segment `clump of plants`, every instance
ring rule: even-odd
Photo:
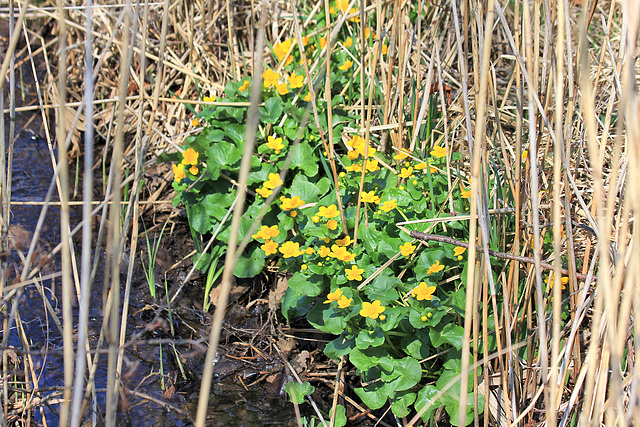
[[[164,158],[173,161],[175,204],[184,204],[198,253],[195,257],[198,268],[207,274],[209,288],[219,274],[229,235],[228,212],[237,197],[237,182],[245,140],[246,107],[251,86],[260,83],[263,97],[255,152],[251,159],[246,206],[238,238],[250,240],[233,273],[238,277],[255,277],[269,264],[289,273],[288,289],[282,301],[282,312],[286,319],[304,316],[312,326],[335,337],[323,350],[330,358],[346,357],[361,375],[361,386],[354,390],[366,405],[375,410],[389,403],[394,414],[402,418],[429,405],[422,418],[431,419],[434,410],[443,404],[453,424],[458,421],[460,382],[447,390],[437,401],[433,398],[461,372],[466,266],[465,248],[435,242],[427,244],[410,238],[407,230],[427,231],[430,225],[419,220],[467,210],[469,193],[462,173],[451,168],[449,172],[458,185],[450,187],[446,170],[462,155],[451,152],[431,134],[431,123],[422,127],[420,148],[412,152],[401,148],[380,152],[379,135],[345,129],[358,129],[359,118],[343,109],[359,96],[361,87],[355,69],[371,64],[357,64],[360,48],[353,22],[347,21],[340,32],[331,63],[331,98],[333,130],[333,142],[317,128],[327,129],[327,102],[316,101],[319,122],[307,120],[311,98],[300,51],[292,38],[273,45],[274,61],[280,68],[266,68],[259,79],[246,78],[225,85],[224,105],[208,105],[195,115],[202,130],[184,141],[183,151]],[[306,58],[313,61],[327,44],[323,37],[303,37]],[[444,235],[461,238],[466,235],[466,224],[455,220],[437,229]],[[470,391],[465,419],[467,424],[472,421],[474,400]],[[375,33],[367,31],[367,43],[374,44]]]

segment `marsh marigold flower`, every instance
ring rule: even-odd
[[[317,215],[326,218],[333,218],[338,216],[339,212],[335,204],[333,204],[327,207],[323,206],[319,206],[319,211]]]
[[[199,153],[197,152],[192,148],[189,148],[183,152],[182,155],[183,157],[182,164],[187,165],[194,165],[194,166],[198,164],[198,159]]]
[[[427,275],[435,274],[438,273],[444,269],[444,265],[440,264],[440,260],[436,260],[436,262],[430,266],[427,272]]]
[[[398,160],[402,160],[408,157],[409,155],[408,151],[401,149],[399,150],[397,150],[395,156],[394,154],[393,159]]]
[[[283,95],[285,95],[289,93],[289,90],[286,83],[281,83],[277,82],[275,86],[278,93],[278,94]]]
[[[459,246],[458,246],[454,248],[454,256],[457,257],[458,260],[462,260],[462,255],[466,250],[466,248]]]
[[[306,102],[310,102],[311,100],[311,94],[309,93],[307,93],[304,98],[305,103]]]
[[[335,244],[331,246],[331,249],[330,256],[342,261],[346,261],[346,259],[350,259],[350,255],[351,255],[345,247],[341,247]]]
[[[354,265],[350,268],[352,269],[347,269],[345,270],[347,279],[350,280],[354,280],[361,281],[362,279],[362,274],[364,271],[364,269],[359,268],[355,265]]]
[[[191,166],[189,170],[189,172],[193,175],[197,175],[199,171],[199,169],[195,166]]]
[[[279,174],[275,173],[270,173],[268,177],[268,180],[264,182],[264,187],[271,190],[277,187],[283,183],[281,179]]]
[[[471,190],[470,189],[468,190],[461,190],[461,197],[462,199],[466,199],[470,198],[471,194]]]
[[[338,225],[337,221],[333,219],[330,219],[327,223],[327,225],[330,230],[334,230],[337,229]]]
[[[290,49],[292,44],[292,39],[288,39],[280,43],[276,43],[274,46],[274,52],[280,61],[284,60],[287,55],[287,54]]]
[[[428,165],[424,162],[421,162],[417,164],[416,163],[415,168],[417,170],[421,170],[426,169]]]
[[[242,91],[246,91],[250,86],[250,83],[248,79],[243,82],[243,84],[239,87],[239,91],[244,92]]]
[[[397,204],[396,199],[393,199],[389,201],[385,201],[380,207],[381,210],[388,213],[389,212],[397,207]]]
[[[295,242],[287,241],[280,246],[279,250],[282,254],[284,258],[296,257],[300,255],[301,255],[301,253],[299,247],[299,243]]]
[[[331,252],[331,250],[326,246],[322,245],[319,250],[318,252],[319,256],[325,258],[329,256]]]
[[[289,79],[289,85],[291,89],[301,88],[303,85],[304,76],[294,73],[289,76],[288,81]]]
[[[375,195],[374,191],[373,190],[368,192],[363,192],[361,198],[364,203],[372,203],[379,204],[380,202],[380,197]]]
[[[354,164],[346,167],[347,171],[352,172],[359,172],[362,170],[362,166],[358,164]]]
[[[279,154],[280,150],[282,150],[284,147],[283,141],[281,137],[276,137],[269,135],[268,137],[268,141],[265,145],[269,148],[275,151],[276,154]]]
[[[412,175],[413,171],[413,167],[410,167],[406,168],[402,168],[401,171],[402,172],[398,175],[402,178],[408,178]]]
[[[363,317],[369,317],[373,319],[377,319],[385,310],[385,307],[381,306],[381,302],[379,300],[375,300],[373,303],[363,302],[363,306],[359,313]]]
[[[256,189],[256,193],[262,197],[266,199],[267,198],[273,193],[273,190],[268,188],[260,187]]]
[[[264,224],[256,234],[252,235],[252,238],[256,239],[260,239],[269,240],[274,238],[278,236],[279,234],[278,225],[274,225],[270,227],[265,225]]]
[[[353,39],[350,37],[348,37],[343,44],[347,48],[352,46],[353,42]]]
[[[382,44],[381,51],[382,55],[386,55],[388,52],[388,46],[386,44]]]
[[[285,211],[289,211],[297,208],[303,205],[304,205],[305,202],[301,200],[299,196],[295,196],[292,198],[288,198],[284,197],[280,199],[281,201],[281,209]]]
[[[263,72],[262,77],[264,81],[264,87],[268,89],[272,86],[274,86],[278,83],[279,75],[277,72],[275,72],[269,68]]]
[[[415,251],[416,247],[415,245],[411,244],[411,242],[405,242],[404,244],[400,246],[400,250],[402,255],[404,256],[408,256],[412,254]]]
[[[339,69],[345,71],[343,70],[348,70],[353,65],[353,61],[349,60],[346,60],[344,64],[338,67]]]
[[[352,244],[353,242],[353,241],[350,236],[347,236],[343,239],[339,239],[335,241],[338,246],[341,246],[346,247]]]
[[[416,299],[420,301],[423,300],[432,300],[436,287],[435,285],[429,286],[426,282],[422,282],[412,290],[412,296],[416,297]],[[423,320],[424,321],[427,319]]]
[[[342,290],[339,288],[332,292],[327,295],[327,300],[323,302],[325,303],[323,304],[328,304],[334,301],[339,301],[340,299],[343,295]]]
[[[320,48],[323,49],[326,45],[327,42],[325,38],[324,37],[320,37]]]
[[[184,165],[182,163],[177,165],[172,165],[173,170],[174,174],[174,178],[177,183],[180,183],[186,176],[184,169]]]
[[[446,156],[446,148],[441,147],[437,145],[436,145],[430,153],[433,156],[437,158],[441,158],[445,156]]]
[[[366,168],[368,172],[374,172],[380,169],[378,160],[374,160],[376,159],[372,160],[368,160],[366,164]]]
[[[271,240],[267,240],[261,247],[264,251],[267,256],[274,254],[277,252],[278,245],[279,244]]]
[[[353,298],[347,298],[346,296],[342,295],[340,299],[337,302],[339,308],[347,308],[351,305],[352,299]]]

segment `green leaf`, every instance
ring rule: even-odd
[[[298,271],[289,279],[288,284],[289,288],[293,289],[296,293],[313,297],[320,295],[323,288],[323,277],[315,274],[307,275],[300,271]]]
[[[420,330],[416,330],[414,335],[407,335],[401,339],[401,347],[404,349],[405,353],[417,359],[424,359],[429,357],[430,353],[429,340],[427,332]]]
[[[394,371],[401,374],[397,379],[393,381],[395,391],[400,391],[407,390],[415,386],[419,382],[422,377],[422,372],[420,364],[415,358],[408,356],[402,359],[394,359]]]
[[[203,203],[197,203],[187,209],[187,215],[189,223],[193,230],[200,234],[204,234],[210,231],[212,227],[212,225]]]
[[[417,279],[421,280],[425,279],[430,276],[427,274],[429,269],[431,265],[438,261],[442,262],[445,257],[444,249],[436,248],[431,249],[423,250],[419,257],[414,269]]]
[[[226,135],[232,140],[241,151],[244,141],[246,125],[242,124],[233,124],[231,123],[226,125],[224,130]]]
[[[373,331],[361,330],[356,338],[356,344],[358,348],[363,350],[372,347],[377,347],[383,344],[385,339],[383,332],[381,328],[377,328]]]
[[[385,404],[389,395],[387,384],[381,381],[377,381],[364,387],[354,389],[355,393],[358,395],[365,405],[371,409],[379,409]]]
[[[430,329],[429,335],[432,345],[437,348],[446,343],[450,344],[458,350],[462,348],[464,333],[464,328],[458,325],[451,323],[449,323],[443,326],[441,325]]]
[[[350,353],[355,347],[355,339],[348,333],[345,330],[341,335],[333,340],[326,344],[324,351],[325,355],[333,359],[337,359],[341,357]]]
[[[389,371],[393,371],[393,363],[391,358],[390,358],[386,349],[379,347],[375,347],[364,351],[356,347],[350,354],[349,357],[350,362],[359,369],[363,371],[366,371],[373,367],[379,367]]]
[[[264,106],[260,108],[261,116],[261,120],[263,123],[276,124],[284,110],[283,101],[278,97],[271,97],[265,101]]]
[[[426,405],[428,408],[421,418],[426,422],[432,417],[433,412],[438,409],[441,405],[440,400],[436,400],[433,398],[439,393],[439,389],[432,385],[427,385],[421,389],[418,393],[414,406],[416,411],[421,411]]]
[[[391,400],[391,408],[393,413],[398,417],[404,417],[408,415],[410,411],[409,406],[415,402],[416,398],[416,393],[406,391],[395,393],[395,394]]]
[[[234,276],[241,278],[250,278],[254,277],[260,273],[264,267],[265,261],[265,253],[259,246],[255,246],[251,249],[247,249],[238,260],[234,269]]]
[[[365,289],[365,293],[372,301],[376,300],[380,300],[383,306],[388,303],[398,298],[398,292],[394,289],[402,283],[397,277],[391,275],[390,270],[386,270],[376,277]],[[389,315],[386,311],[384,314]],[[368,274],[369,276],[372,272]]]
[[[228,142],[223,141],[215,144],[210,147],[207,151],[207,165],[212,164],[221,166],[224,165],[232,165],[238,161],[241,157],[241,152],[232,144]]]
[[[347,422],[346,411],[345,407],[341,405],[337,405],[336,407],[336,411],[335,415],[334,424],[335,427],[341,427],[345,426]],[[333,408],[330,413],[330,416],[334,415],[333,414]]]
[[[236,196],[233,192],[228,193],[219,193],[207,194],[204,198],[203,203],[206,212],[208,216],[221,220],[226,214],[229,208],[233,202]]]
[[[320,194],[320,189],[314,184],[308,181],[307,177],[300,174],[296,174],[289,190],[289,197],[293,197],[297,196],[306,203],[316,200]]]
[[[306,142],[300,142],[298,145],[292,148],[291,161],[291,169],[297,168],[303,171],[307,176],[312,177],[317,175],[318,171],[318,165],[312,149]]]
[[[329,304],[317,303],[309,312],[307,315],[307,319],[311,325],[320,330],[329,333],[337,335],[344,331],[346,326],[346,322],[341,313],[337,312],[334,306],[336,304]]]
[[[296,293],[288,288],[281,302],[281,311],[289,323],[292,316],[297,317],[306,315],[310,309],[314,299],[304,295]]]
[[[296,404],[302,404],[304,401],[304,397],[313,393],[315,389],[310,383],[305,381],[301,383],[295,382],[291,382],[287,383],[285,387],[288,394],[292,402]]]

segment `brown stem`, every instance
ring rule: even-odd
[[[449,237],[436,235],[417,231],[410,231],[410,237],[425,241],[437,241],[467,248],[470,246],[468,243],[454,239]],[[503,259],[513,260],[525,263],[534,264],[535,262],[533,258],[504,253],[488,249],[489,255]],[[554,270],[553,265],[545,262],[541,262],[541,266],[545,269],[550,270]],[[581,280],[586,280],[587,276],[580,273],[576,273],[576,277]],[[561,268],[562,274],[569,275],[569,271],[567,269]],[[476,250],[483,253],[483,248],[477,244]]]

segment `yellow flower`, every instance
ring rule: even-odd
[[[322,49],[326,46],[326,42],[327,43],[325,38],[324,37],[320,37],[320,48]]]
[[[279,83],[279,82],[275,84],[278,94],[283,95],[285,95],[289,93],[289,90],[286,83]]]
[[[392,199],[391,201],[385,201],[380,207],[380,209],[387,213],[396,208],[397,206],[397,204],[396,199]]]
[[[352,301],[352,298],[347,298],[346,296],[342,295],[340,299],[337,302],[339,308],[348,308],[350,305]]]
[[[349,38],[347,38],[343,44],[347,48],[352,46],[353,42],[353,40],[350,36]]]
[[[346,274],[348,280],[354,280],[361,281],[362,279],[362,274],[364,271],[364,269],[359,268],[355,265],[354,265],[350,268],[352,269],[347,269],[345,270]]]
[[[174,174],[174,178],[177,183],[180,183],[186,176],[184,169],[184,165],[182,163],[177,165],[172,165]]]
[[[427,275],[435,274],[443,270],[444,269],[444,265],[440,264],[439,260],[436,260],[436,262],[430,266],[427,272]]]
[[[291,210],[290,215],[292,218],[297,216],[298,212],[296,211],[292,211]]]
[[[329,255],[330,256],[342,261],[345,261],[345,257],[349,259],[351,254],[349,253],[345,247],[341,247],[335,244],[331,246],[331,251]]]
[[[349,60],[346,60],[344,64],[338,67],[339,69],[345,71],[343,70],[348,70],[353,64],[353,62]]]
[[[334,301],[339,301],[342,296],[343,298],[343,294],[340,288],[339,288],[334,291],[335,292],[329,293],[327,296],[327,300],[323,302],[325,303],[323,304],[328,304]]]
[[[388,46],[385,44],[383,44],[381,48],[381,51],[382,55],[386,55],[388,52]]]
[[[306,271],[308,268],[307,264],[302,264],[301,267],[301,271]]]
[[[250,84],[249,80],[248,79],[243,82],[242,86],[240,86],[239,91],[244,92],[242,91],[246,91],[249,88]]]
[[[267,240],[273,239],[279,235],[278,225],[271,226],[271,227],[265,225],[264,224],[256,234],[252,235],[252,238],[257,239],[261,238]]]
[[[261,187],[256,189],[256,193],[262,197],[266,199],[267,198],[273,193],[273,190],[271,189]]]
[[[329,206],[328,207],[322,206],[319,207],[318,217],[319,216],[326,218],[333,218],[338,216],[339,212],[335,204],[333,204]]]
[[[331,251],[327,246],[321,245],[320,248],[319,253],[318,251],[319,256],[324,258],[329,256],[331,252]]]
[[[401,149],[401,150],[396,151],[396,153],[393,157],[393,159],[397,160],[401,160],[407,158],[409,155],[408,151],[404,150]]]
[[[299,249],[299,243],[295,242],[287,241],[280,246],[279,250],[282,254],[284,258],[296,257],[300,255],[301,255],[301,253]]]
[[[268,177],[268,180],[264,182],[264,187],[268,189],[275,189],[275,188],[283,183],[281,179],[279,174],[275,173],[270,173]]]
[[[193,175],[197,175],[199,171],[198,167],[194,166],[191,166],[190,170],[189,168],[189,172]]]
[[[336,4],[340,9],[343,13],[346,13],[348,11],[349,7],[349,0],[337,0]]]
[[[198,118],[193,118],[191,123],[193,127],[194,126],[195,127],[196,125],[197,127],[199,123]]]
[[[305,251],[305,252],[307,255],[311,255],[315,253],[315,252],[314,248],[310,247],[308,247]]]
[[[373,303],[363,302],[363,306],[359,313],[363,317],[369,317],[373,319],[377,319],[379,315],[385,311],[385,307],[381,306],[381,302],[379,300],[375,300]]]
[[[441,147],[437,145],[436,145],[430,153],[433,156],[437,158],[441,158],[445,156],[446,156],[446,148]]]
[[[471,190],[470,189],[468,190],[461,190],[461,198],[466,199],[470,198],[471,194]]]
[[[203,101],[208,103],[215,102],[215,97],[205,97],[204,96]]]
[[[425,300],[432,300],[434,293],[436,289],[436,286],[429,286],[426,282],[422,282],[412,290],[412,296],[416,297],[418,301]],[[425,317],[422,321],[427,321],[426,316],[422,316]]]
[[[371,29],[370,27],[366,27],[364,31],[365,38],[369,38],[369,37],[371,33]]]
[[[281,198],[281,209],[285,211],[289,211],[297,208],[303,205],[304,205],[305,202],[301,200],[299,196],[295,196],[292,198]]]
[[[274,254],[277,252],[278,245],[279,244],[271,240],[266,240],[264,244],[261,247],[264,251],[267,256]]]
[[[321,219],[317,216],[312,216],[311,220],[313,221],[311,222],[318,223],[320,220]]]
[[[336,220],[332,219],[330,219],[327,223],[328,228],[331,230],[335,230],[338,226],[338,224]]]
[[[362,166],[358,164],[352,164],[354,165],[347,166],[346,169],[347,171],[352,172],[359,172],[362,170]]]
[[[284,149],[284,145],[282,142],[282,138],[280,137],[276,137],[269,135],[268,137],[268,141],[265,145],[269,148],[275,151],[276,154],[279,154],[280,150]]]
[[[300,75],[299,77],[296,73],[294,73],[289,76],[288,81],[289,79],[289,85],[291,89],[301,88],[303,85],[304,76]]]
[[[528,157],[528,150],[523,150],[522,154],[521,155],[521,161],[525,161]]]
[[[194,165],[194,166],[198,164],[198,159],[199,153],[197,152],[192,148],[189,148],[182,153],[183,158],[182,163],[184,165]]]
[[[345,262],[350,262],[355,261],[355,255],[356,254],[347,252],[344,256],[342,260]]]
[[[277,83],[280,75],[269,68],[263,72],[262,77],[264,81],[264,87],[266,88],[270,88],[271,86],[275,86]]]
[[[368,192],[363,192],[361,198],[364,203],[372,203],[379,204],[380,202],[380,197],[375,195],[374,191],[373,190]]]
[[[422,315],[421,317],[421,321],[426,322],[428,319],[429,318],[425,315]]]
[[[347,236],[343,239],[339,239],[335,241],[338,246],[341,246],[346,247],[352,244],[353,242],[353,241],[350,236]]]
[[[305,102],[310,102],[311,100],[311,94],[309,93],[307,93],[304,99]]]
[[[415,168],[417,170],[421,170],[426,169],[428,165],[424,162],[421,162],[417,164],[416,163]]]
[[[310,38],[311,37],[307,35],[307,36],[302,37],[303,46],[307,46],[309,42]]]
[[[374,172],[380,169],[378,160],[374,160],[376,159],[367,161],[366,168],[368,172]]]
[[[430,165],[430,168],[429,166],[430,173],[434,173],[438,172],[438,169],[435,167]]]
[[[408,256],[412,254],[415,250],[416,246],[411,244],[411,242],[405,242],[404,244],[400,246],[401,254],[404,256]]]
[[[553,287],[555,280],[553,280],[554,276],[554,275],[553,271],[545,280],[545,282],[549,284],[549,289],[553,289]],[[566,285],[569,281],[569,278],[565,276],[566,277],[561,277],[561,288],[562,290],[566,290]]]
[[[288,39],[280,43],[276,43],[274,46],[274,52],[280,61],[284,60],[287,55],[287,54],[290,49],[292,44],[292,39]]]
[[[466,248],[459,246],[458,246],[454,248],[454,256],[456,256],[458,260],[462,260],[462,255],[466,250]]]
[[[352,148],[360,154],[364,156],[365,154],[366,145],[364,139],[358,135],[354,135],[353,140],[347,141],[347,145]],[[369,145],[368,152],[368,156],[371,157],[375,155],[376,149],[370,146]]]
[[[398,175],[402,178],[409,178],[413,172],[413,167],[409,167],[407,168],[402,168],[401,171],[402,172]]]

